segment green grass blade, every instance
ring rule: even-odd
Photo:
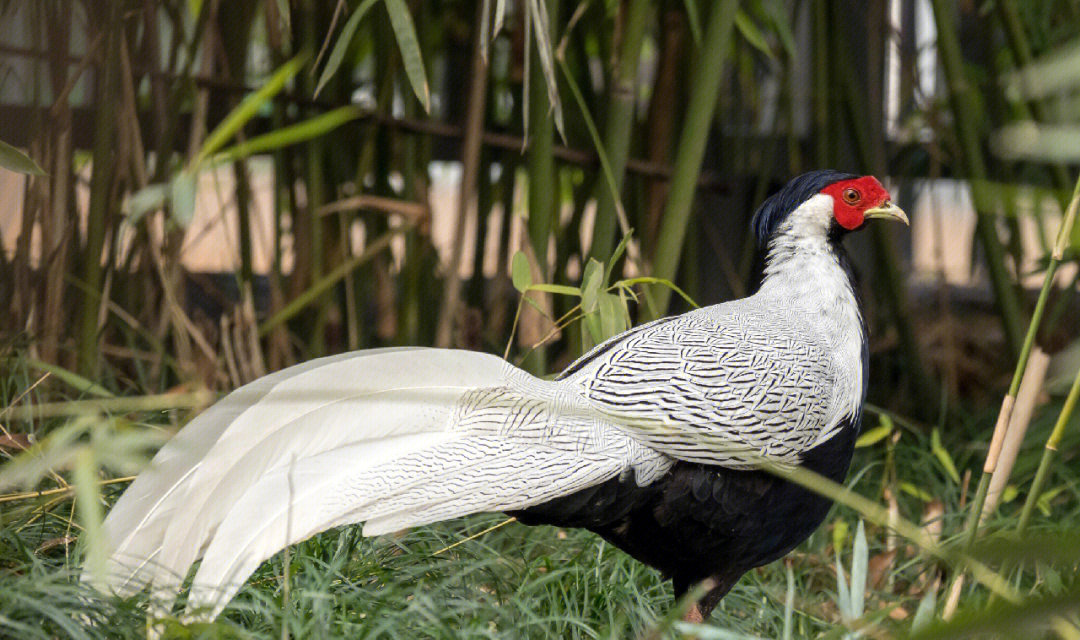
[[[62,367],[31,358],[27,358],[25,362],[30,366],[41,371],[46,372],[81,392],[103,398],[113,398],[114,394],[92,381]]]

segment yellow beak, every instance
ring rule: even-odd
[[[886,219],[901,222],[910,227],[910,221],[904,211],[890,201],[885,202],[864,212],[864,219]]]

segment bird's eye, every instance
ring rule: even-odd
[[[851,205],[855,204],[861,200],[861,194],[857,189],[849,187],[843,190],[842,195],[843,200],[848,204]]]

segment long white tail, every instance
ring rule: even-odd
[[[151,465],[127,490],[105,520],[105,532],[112,549],[103,586],[125,596],[148,586],[167,603],[176,595],[190,566],[201,556],[203,560],[193,582],[188,608],[215,617],[254,569],[281,548],[337,525],[364,522],[364,535],[373,535],[478,512],[520,509],[578,490],[634,468],[639,482],[646,482],[667,467],[664,458],[625,436],[561,383],[540,381],[496,357],[473,352],[432,349],[388,349],[357,352],[313,361],[267,376],[235,391],[189,424],[156,455]]]

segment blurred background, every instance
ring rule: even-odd
[[[91,2],[0,2],[0,140],[23,151],[43,172],[0,169],[0,300],[0,339],[49,363],[144,390],[188,381],[225,389],[271,369],[325,353],[390,344],[433,344],[503,352],[516,313],[509,261],[524,250],[536,281],[576,285],[590,258],[607,264],[619,239],[634,230],[616,273],[670,278],[701,305],[741,296],[755,286],[755,250],[746,225],[763,197],[792,176],[822,166],[880,176],[912,218],[913,229],[875,228],[850,242],[863,276],[876,380],[915,412],[937,412],[941,396],[983,389],[1019,350],[1030,309],[1071,185],[1069,166],[1080,160],[1076,139],[1080,12],[1075,2],[934,2],[923,0],[816,2],[405,2],[164,0]],[[577,300],[541,292],[523,314],[513,351],[537,372],[554,372],[589,344],[579,329],[552,326]],[[1064,265],[1042,340],[1055,352],[1075,333],[1076,264]],[[642,318],[686,309],[663,287],[653,287],[651,305],[629,309]]]
[[[760,266],[748,223],[761,201],[792,176],[824,167],[879,176],[912,221],[911,229],[876,224],[846,240],[859,269],[871,347],[868,435],[852,473],[898,517],[937,522],[937,537],[960,531],[972,473],[978,478],[1002,395],[1015,391],[1027,360],[1014,372],[1030,325],[1039,373],[1031,388],[1028,441],[1001,501],[1005,519],[1016,517],[1055,419],[1062,424],[1058,463],[1027,501],[1066,527],[1080,520],[1079,433],[1064,395],[1080,366],[1080,225],[1058,239],[1080,165],[1080,0],[579,0],[34,0],[0,0],[0,404],[0,452],[8,460],[55,431],[58,421],[15,415],[19,404],[150,395],[159,409],[206,405],[189,393],[228,390],[273,370],[320,355],[388,345],[438,345],[496,352],[540,375],[552,375],[596,342],[642,320],[746,295],[755,288]],[[52,469],[132,470],[140,457],[111,456],[103,434],[82,467],[61,456],[19,482],[71,489]],[[932,582],[918,563],[908,592],[890,583],[878,596],[912,613]],[[160,412],[132,419],[172,431],[188,414]],[[900,566],[894,539],[878,528],[870,539],[892,553],[883,566]],[[29,511],[13,516],[21,532],[43,524]],[[839,620],[827,606],[805,620]],[[769,635],[776,619],[746,628]],[[846,538],[811,540],[819,551]],[[785,579],[777,572],[756,577],[769,585]],[[0,566],[22,565],[0,553]],[[68,540],[52,529],[43,538]]]

